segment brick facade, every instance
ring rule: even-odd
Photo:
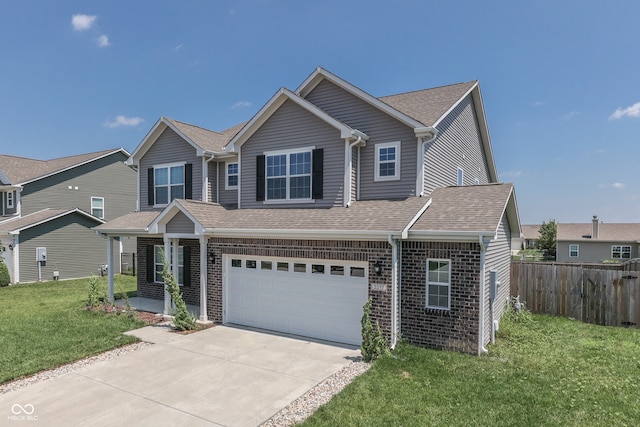
[[[478,341],[480,310],[480,286],[481,268],[480,245],[476,243],[412,242],[402,242],[401,327],[402,337],[413,344],[440,349],[454,350],[474,354],[478,354]],[[451,259],[451,298],[449,311],[426,309],[426,262],[428,258]]]

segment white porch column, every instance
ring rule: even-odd
[[[108,301],[113,302],[114,300],[114,270],[113,243],[114,239],[112,236],[108,236],[107,241],[107,262],[108,284]]]
[[[164,309],[163,314],[168,315],[170,314],[170,307],[171,301],[170,296],[167,290],[166,284],[162,286],[164,286]],[[170,259],[171,251],[170,240],[165,236],[164,239],[164,258],[169,264],[173,261]],[[168,267],[171,268],[171,265]]]
[[[207,312],[207,278],[208,262],[207,239],[204,235],[199,238],[200,242],[200,316],[199,320],[204,322],[208,321]]]

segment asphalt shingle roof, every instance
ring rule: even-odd
[[[148,229],[147,228],[160,213],[159,211],[143,211],[141,212],[132,212],[109,221],[108,222],[97,227],[95,229],[100,231],[113,230],[121,230],[124,232],[135,232]]]
[[[640,241],[640,223],[598,223],[598,239],[591,238],[592,234],[592,223],[557,223],[557,240],[586,241],[608,241],[631,242]]]
[[[68,209],[55,209],[47,208],[21,217],[17,217],[0,222],[0,232],[12,232],[24,229],[48,221],[57,217],[69,214],[80,210],[76,208]],[[96,223],[101,223],[101,219],[95,218]],[[88,213],[84,213],[88,217],[92,217]]]

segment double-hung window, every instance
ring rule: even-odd
[[[91,197],[91,214],[96,217],[99,218],[104,219],[104,198],[102,197]]]
[[[179,198],[185,198],[185,169],[184,164],[175,164],[171,165],[162,165],[154,167],[154,177],[155,205],[159,206],[166,205],[174,199]]]
[[[450,310],[451,268],[451,264],[450,260],[436,259],[429,259],[427,262],[426,299],[426,307],[435,309]]]
[[[375,145],[375,181],[396,180],[400,179],[400,143],[398,140],[397,142],[383,143]]]
[[[154,250],[155,254],[154,259],[155,274],[154,281],[158,283],[164,283],[163,275],[164,265],[164,247],[160,245],[155,245]],[[183,286],[184,280],[184,247],[179,245],[178,262],[178,284]],[[169,256],[169,260],[172,260],[173,249],[171,249],[171,253]]]
[[[239,173],[238,165],[237,161],[232,163],[226,163],[226,172],[225,189],[236,189],[238,185]]]
[[[569,247],[569,257],[578,257],[579,255],[579,245],[577,244],[570,244]]]
[[[631,246],[619,245],[613,245],[611,251],[611,257],[614,259],[630,259],[631,257]]]
[[[14,192],[12,191],[10,191],[5,194],[7,194],[6,198],[7,208],[9,209],[13,209],[14,207]]]
[[[266,169],[266,200],[311,200],[312,157],[311,149],[302,151],[279,153],[265,153]]]

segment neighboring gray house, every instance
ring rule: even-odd
[[[393,348],[400,336],[414,344],[480,354],[491,339],[509,296],[511,236],[521,236],[513,185],[499,184],[477,81],[377,98],[319,67],[294,92],[282,87],[249,121],[220,133],[161,117],[128,160],[138,171],[139,210],[96,227],[113,245],[113,237],[126,235],[138,237],[138,296],[165,300],[165,312],[171,306],[161,278],[163,254],[167,256],[188,304],[200,305],[201,320],[250,326],[350,344],[360,344],[362,307],[371,297],[373,315]],[[500,283],[491,299],[491,270]]]
[[[0,154],[0,239],[5,249],[2,256],[9,269],[12,283],[29,282],[41,280],[77,278],[101,273],[100,266],[107,263],[105,239],[94,232],[93,227],[131,211],[136,207],[136,171],[125,163],[130,155],[123,149],[113,149],[45,161]],[[115,258],[124,251],[135,251],[135,238],[125,236],[114,249]],[[114,266],[118,272],[119,263]]]
[[[557,230],[556,261],[561,262],[576,262],[597,263],[605,261],[617,261],[622,262],[639,256],[640,234],[640,223],[601,223],[595,215],[590,223],[573,223],[569,224],[557,223]]]

